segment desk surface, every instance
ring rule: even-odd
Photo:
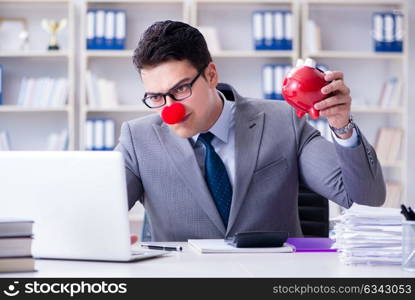
[[[0,277],[388,277],[415,277],[415,272],[407,272],[402,270],[400,266],[371,266],[367,265],[349,266],[340,262],[337,253],[275,253],[253,254],[202,254],[198,253],[186,243],[160,243],[164,245],[184,245],[184,252],[173,252],[164,257],[131,263],[92,262],[49,260],[36,260],[36,268],[39,272],[23,273],[13,273],[1,274]]]

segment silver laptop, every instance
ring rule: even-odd
[[[23,151],[19,152],[0,152],[0,218],[21,218],[33,220],[34,224],[33,228],[34,236],[32,251],[34,257],[43,258],[112,261],[135,261],[160,256],[168,252],[153,250],[132,250],[130,243],[127,196],[123,156],[118,152],[36,152]]]

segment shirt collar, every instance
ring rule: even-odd
[[[232,103],[226,99],[222,92],[221,93],[218,89],[217,91],[223,102],[224,103],[222,111],[218,119],[215,123],[209,130],[214,136],[218,138],[225,143],[227,143],[229,138],[229,132],[231,124],[232,112]],[[200,133],[198,133],[192,137],[193,142],[196,143]]]

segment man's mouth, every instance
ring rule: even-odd
[[[182,119],[183,120],[178,123],[183,123],[184,122],[190,117],[191,113],[188,114]]]

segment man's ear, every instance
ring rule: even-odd
[[[218,73],[216,67],[216,65],[212,62],[210,62],[205,71],[205,75],[208,82],[210,88],[216,88],[216,87],[218,83]]]

